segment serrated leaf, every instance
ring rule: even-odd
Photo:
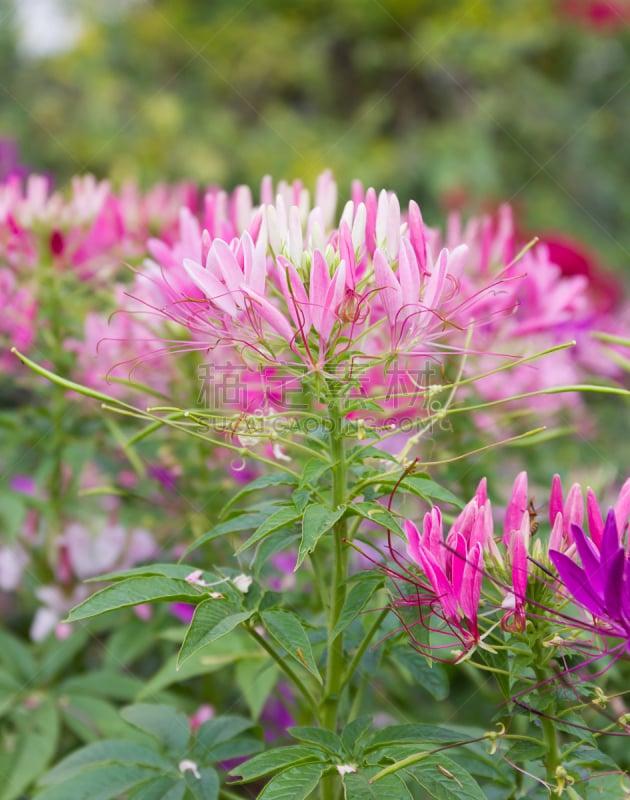
[[[294,726],[287,729],[293,738],[314,744],[320,747],[331,754],[338,757],[343,757],[345,753],[341,739],[337,734],[324,728],[309,726]]]
[[[365,607],[372,596],[384,583],[384,576],[372,575],[367,578],[363,579],[352,587],[346,596],[340,615],[332,635],[333,639],[345,630]]]
[[[287,654],[303,666],[322,684],[322,680],[313,656],[310,641],[300,620],[294,613],[284,609],[270,609],[260,613],[264,625],[271,636],[286,650]]]
[[[97,766],[79,773],[61,784],[53,784],[37,795],[37,800],[102,800],[116,800],[134,787],[147,781],[156,776],[155,770],[135,765],[106,764]]]
[[[177,661],[178,667],[203,647],[229,633],[254,614],[254,610],[240,611],[232,604],[219,598],[204,601],[196,607],[193,618],[187,630]]]
[[[190,602],[203,600],[203,593],[184,580],[159,577],[139,577],[127,579],[99,591],[77,606],[68,614],[67,621],[72,622],[93,617],[107,612],[137,605],[143,603],[161,601],[179,601]]]
[[[5,753],[8,757],[9,772],[2,775],[2,787],[0,791],[0,800],[14,800],[19,797],[27,787],[38,779],[55,754],[59,735],[59,720],[57,711],[52,701],[46,699],[38,707],[29,713],[20,733],[11,740],[4,742]]]
[[[323,765],[306,763],[285,770],[273,778],[264,788],[256,800],[305,800],[318,785],[325,768]]]
[[[289,745],[284,747],[271,750],[255,756],[244,763],[233,768],[229,774],[236,777],[245,782],[257,779],[271,773],[290,766],[311,761],[322,761],[322,752],[318,749],[308,747],[304,745]]]
[[[471,774],[453,760],[442,754],[436,754],[428,757],[414,766],[410,771],[416,780],[430,796],[436,800],[452,800],[456,798],[460,800],[488,800]]]
[[[294,506],[285,506],[269,516],[259,526],[251,537],[240,547],[236,550],[235,555],[238,555],[246,550],[272,533],[285,527],[292,525],[298,521],[301,515],[297,512]]]
[[[48,772],[41,782],[45,784],[62,783],[72,777],[96,765],[110,763],[132,764],[151,767],[164,772],[173,772],[176,777],[177,773],[171,763],[153,749],[129,740],[107,740],[92,743],[73,752]]]
[[[381,768],[370,766],[361,769],[356,772],[343,775],[344,800],[412,800],[412,796],[403,779],[396,775],[388,775],[374,784],[369,784],[369,779],[375,775]]]
[[[149,734],[168,749],[179,755],[185,752],[190,736],[190,726],[187,716],[173,707],[161,704],[154,704],[138,703],[124,708],[120,711],[122,718],[135,727]]]
[[[371,502],[364,501],[351,504],[348,511],[355,513],[368,520],[385,528],[393,531],[400,535],[403,535],[398,518],[389,510],[377,502]]]
[[[313,552],[322,536],[329,531],[345,512],[346,508],[343,506],[333,510],[322,504],[314,503],[307,506],[304,512],[302,524],[302,533],[297,560],[294,571],[300,567],[306,556]]]

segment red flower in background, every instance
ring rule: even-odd
[[[561,13],[589,26],[601,30],[614,30],[630,24],[630,2],[626,0],[562,0],[560,7]]]

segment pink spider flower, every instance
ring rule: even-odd
[[[466,651],[480,642],[478,614],[483,576],[484,548],[492,532],[492,515],[490,503],[485,496],[485,480],[478,489],[476,495],[465,507],[454,523],[445,540],[443,536],[442,517],[437,506],[425,515],[421,535],[413,522],[407,520],[403,526],[407,540],[407,553],[412,562],[421,570],[426,579],[426,584],[420,584],[418,595],[400,598],[399,605],[428,605],[435,614],[443,619],[452,633],[460,640]]]

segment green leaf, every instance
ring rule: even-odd
[[[16,736],[4,740],[4,754],[7,758],[7,773],[3,770],[0,800],[14,800],[20,796],[27,787],[38,779],[55,754],[59,735],[59,717],[55,706],[51,699],[47,699],[27,715],[21,730]]]
[[[269,516],[259,526],[251,537],[240,547],[236,550],[235,555],[238,555],[248,549],[256,543],[260,541],[270,534],[285,527],[292,525],[298,521],[301,516],[293,506],[285,506]]]
[[[290,534],[286,531],[280,530],[264,539],[257,548],[255,559],[252,565],[256,576],[268,560],[273,555],[284,550],[289,550],[294,551],[299,539],[299,534]]]
[[[253,492],[266,488],[281,485],[293,485],[297,484],[297,478],[287,473],[271,473],[273,474],[263,475],[252,481],[235,494],[226,504],[220,512],[219,517],[223,517],[229,509],[244,497]]]
[[[178,755],[183,754],[186,750],[190,735],[190,727],[188,719],[184,713],[166,705],[139,703],[124,708],[120,711],[122,718],[139,729],[147,733]]]
[[[428,794],[429,796],[438,800],[452,800],[456,798],[460,800],[487,800],[486,796],[470,773],[450,758],[442,754],[436,754],[428,757],[414,766],[411,770],[412,775]]]
[[[177,661],[178,667],[203,647],[229,633],[254,614],[254,610],[240,611],[232,604],[222,599],[216,598],[204,601],[196,607],[193,618],[187,630]]]
[[[376,502],[364,502],[356,502],[349,506],[349,512],[357,514],[364,518],[381,526],[386,529],[392,530],[398,534],[403,535],[399,520],[394,514],[385,507]]]
[[[217,800],[219,796],[220,781],[216,771],[212,767],[207,766],[198,768],[199,773],[201,777],[197,778],[191,771],[185,771],[185,780],[189,792],[195,800]]]
[[[307,555],[313,552],[320,538],[333,527],[336,522],[342,517],[346,509],[345,505],[333,510],[322,504],[314,503],[307,506],[304,512],[302,526],[302,535],[297,560],[294,571],[298,569]]]
[[[409,475],[399,483],[400,488],[407,490],[427,501],[434,500],[443,503],[447,503],[454,506],[460,510],[463,506],[461,500],[449,490],[432,480],[427,478]]]
[[[68,614],[67,621],[72,622],[100,615],[107,612],[148,602],[165,601],[178,601],[191,602],[203,599],[203,593],[197,588],[183,580],[160,577],[140,577],[125,580],[103,589],[92,596],[77,606]]]
[[[81,800],[117,800],[122,795],[139,785],[156,776],[155,770],[136,765],[120,764],[105,764],[88,769],[74,776],[60,784],[53,784],[36,795],[37,800]]]
[[[129,795],[129,800],[182,800],[186,791],[186,785],[179,775],[176,779],[164,776],[149,781],[139,787],[139,788]]]
[[[197,746],[203,750],[208,751],[215,747],[219,744],[235,738],[245,731],[255,727],[255,723],[247,718],[236,715],[223,715],[209,720],[202,724],[197,732],[196,738]]]
[[[285,770],[273,778],[264,788],[256,800],[305,800],[317,786],[326,767],[318,764],[305,763]]]
[[[352,773],[348,773],[343,776],[344,794],[344,800],[412,800],[412,796],[402,778],[397,775],[388,775],[374,784],[369,784],[369,779],[379,772],[380,767],[369,766]]]
[[[70,637],[63,641],[55,640],[40,661],[38,672],[38,681],[40,685],[44,685],[50,682],[66,669],[78,653],[84,650],[89,639],[89,635],[87,631],[79,629],[75,629]]]
[[[145,741],[146,737],[124,721],[118,710],[113,704],[98,697],[89,696],[84,694],[68,694],[61,697],[59,704],[65,725],[80,739],[85,742],[91,742],[104,739],[123,738],[138,741]]]
[[[132,764],[154,768],[163,772],[171,772],[177,777],[178,773],[170,762],[153,749],[129,740],[105,740],[92,743],[73,752],[48,772],[42,782],[46,784],[62,783],[96,765],[109,763]]]
[[[330,464],[327,462],[320,459],[313,458],[305,463],[302,473],[300,483],[300,487],[305,487],[309,486],[314,488],[318,485],[319,479],[324,473],[330,470]]]
[[[192,552],[207,543],[223,536],[257,528],[269,515],[269,511],[265,509],[254,512],[247,512],[243,513],[217,525],[208,532],[200,537],[190,545],[186,549],[181,557],[183,559]]]
[[[408,645],[392,648],[391,655],[394,663],[400,664],[410,672],[412,684],[420,686],[436,700],[443,700],[448,696],[449,684],[445,670],[440,664],[432,661],[428,663],[426,658]]]
[[[97,696],[125,701],[132,701],[145,683],[134,676],[118,673],[112,670],[103,669],[81,674],[71,675],[62,685],[63,694],[85,694],[89,696]]]
[[[294,765],[311,761],[322,761],[322,754],[320,750],[301,745],[290,745],[280,748],[273,749],[255,756],[246,762],[235,767],[230,771],[229,775],[238,777],[244,782],[254,780],[281,769]]]
[[[278,679],[279,669],[272,661],[258,659],[244,660],[237,662],[235,676],[237,685],[241,692],[248,706],[253,719],[258,719],[263,708]]]
[[[354,720],[345,727],[341,735],[341,739],[346,752],[352,755],[361,753],[361,742],[370,729],[372,719],[371,715],[365,715]]]
[[[130,569],[103,574],[86,580],[86,582],[102,582],[106,581],[111,582],[119,581],[134,577],[145,577],[158,576],[169,578],[185,580],[188,575],[192,572],[194,568],[186,564],[166,564],[159,563],[135,567]],[[215,579],[204,573],[202,577],[207,581]]]
[[[340,737],[335,733],[324,728],[309,726],[296,726],[288,728],[288,731],[293,738],[314,744],[331,754],[335,756],[343,758],[346,754]]]
[[[351,588],[346,597],[338,620],[332,635],[333,639],[344,631],[364,608],[372,596],[384,583],[384,577],[377,575],[371,575],[363,578]]]
[[[30,684],[34,681],[38,671],[38,665],[28,646],[14,636],[5,631],[0,630],[0,661],[11,674],[25,683]]]
[[[178,655],[167,659],[163,665],[151,679],[147,681],[137,698],[139,700],[145,699],[161,691],[172,684],[179,684],[193,677],[212,673],[243,658],[251,658],[257,654],[261,655],[260,649],[246,633],[236,629],[229,634],[215,641],[201,649],[178,668],[177,663]]]
[[[411,742],[424,743],[434,743],[438,744],[462,741],[462,734],[456,731],[431,725],[419,724],[401,724],[388,726],[377,731],[364,752],[371,751],[391,744]]]
[[[294,613],[284,609],[272,609],[261,612],[260,616],[269,634],[287,651],[285,652],[304,667],[322,684],[322,680],[313,656],[310,641],[300,620]]]

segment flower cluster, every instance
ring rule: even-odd
[[[564,499],[559,475],[553,479],[549,502],[550,533],[546,540],[538,534],[538,513],[528,495],[527,473],[517,475],[505,512],[501,537],[495,537],[493,514],[484,479],[444,538],[441,512],[436,506],[425,514],[421,534],[415,524],[407,519],[404,526],[407,561],[389,545],[399,569],[387,570],[399,588],[396,608],[417,607],[424,627],[435,625],[435,618],[442,621],[441,631],[451,633],[463,646],[465,652],[482,645],[499,620],[503,631],[525,633],[529,621],[552,620],[560,631],[571,626],[601,637],[622,639],[622,649],[630,649],[630,579],[627,534],[630,517],[630,478],[626,481],[604,523],[597,496],[588,487],[586,498],[588,536],[583,527],[585,504],[580,484],[574,484]],[[567,614],[567,606],[577,609],[581,616],[578,620]],[[428,648],[424,639],[413,637],[420,650]],[[414,588],[410,595],[404,588],[410,585]]]

